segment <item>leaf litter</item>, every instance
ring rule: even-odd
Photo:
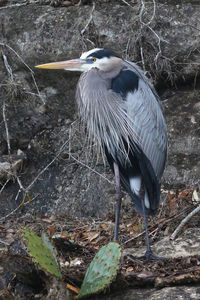
[[[0,225],[0,243],[6,247],[13,242],[14,239],[19,238],[19,229],[25,225],[30,227],[33,231],[40,235],[43,231],[49,235],[58,253],[57,259],[60,264],[63,281],[70,290],[77,293],[82,283],[86,271],[90,263],[101,247],[109,243],[113,238],[114,222],[114,214],[104,219],[84,218],[78,218],[70,216],[63,216],[35,217],[30,215],[26,215],[18,218],[11,218]],[[169,258],[163,261],[151,261],[145,265],[142,261],[134,260],[130,260],[125,257],[122,260],[120,270],[116,280],[111,287],[118,289],[119,282],[129,286],[156,286],[160,287],[195,282],[200,282],[200,254],[192,257]],[[194,190],[184,189],[185,190],[168,191],[166,194],[166,201],[161,205],[157,214],[154,218],[149,218],[149,227],[151,243],[160,240],[167,235],[171,235],[184,217],[193,210],[195,205],[199,205],[198,201],[194,204]],[[122,214],[121,216],[119,233],[120,243],[124,249],[129,248],[139,248],[145,245],[145,233],[143,227],[143,219],[136,213],[131,214]],[[183,229],[200,226],[200,221],[199,216],[195,215]],[[199,193],[199,189],[195,188],[195,199],[197,198],[196,194]]]

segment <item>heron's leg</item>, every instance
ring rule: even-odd
[[[142,199],[142,206],[144,214],[144,224],[145,228],[146,240],[147,249],[144,256],[145,260],[145,262],[148,262],[150,260],[163,260],[166,258],[162,257],[161,257],[154,255],[151,249],[149,235],[148,225],[147,218],[145,210],[144,199]]]
[[[121,203],[120,183],[120,179],[119,168],[118,164],[115,161],[114,164],[114,172],[115,176],[116,192],[116,199],[115,216],[115,223],[114,236],[114,240],[117,241],[118,241],[119,222],[120,213]]]
[[[145,229],[146,241],[147,249],[145,255],[147,262],[151,257],[152,251],[151,249],[149,235],[148,225],[147,218],[145,210],[144,199],[142,199],[142,205],[144,216],[144,223]]]

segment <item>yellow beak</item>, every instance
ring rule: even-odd
[[[86,61],[82,59],[74,59],[72,60],[64,61],[48,63],[35,66],[36,68],[45,69],[62,69],[74,71],[79,71],[83,70],[81,68],[82,66]]]

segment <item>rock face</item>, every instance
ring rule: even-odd
[[[165,299],[167,300],[176,299],[178,300],[185,299],[189,300],[192,299],[196,300],[199,299],[200,293],[200,291],[198,287],[195,288],[186,286],[181,286],[183,287],[167,287],[160,290],[152,289],[143,290],[139,289],[131,289],[126,291],[121,294],[115,294],[106,299],[114,300],[118,300],[122,299],[125,300],[134,299],[143,300],[141,299],[152,300],[156,299],[159,300]],[[94,300],[99,300],[104,299],[103,297],[95,297]]]
[[[152,4],[148,3],[143,8],[133,3],[131,7],[120,1],[96,4],[94,9],[88,5],[54,8],[33,3],[23,6],[0,9],[0,45],[3,56],[0,62],[0,99],[1,107],[5,102],[5,111],[0,113],[0,155],[9,163],[13,163],[12,157],[17,155],[19,148],[23,153],[23,164],[18,170],[20,181],[10,174],[1,180],[1,185],[6,184],[1,193],[0,209],[2,218],[9,213],[23,200],[35,200],[26,207],[31,212],[43,214],[56,214],[67,213],[79,216],[105,216],[109,211],[113,211],[114,189],[113,177],[108,167],[105,167],[101,159],[96,159],[93,153],[88,154],[85,142],[85,133],[80,130],[75,113],[74,93],[79,74],[56,71],[35,70],[34,66],[41,63],[78,57],[82,51],[98,46],[112,48],[124,57],[137,62],[147,71],[147,75],[151,76],[163,101],[169,134],[169,158],[163,181],[164,189],[185,187],[198,183],[200,175],[200,164],[198,156],[200,147],[200,118],[199,63],[200,55],[198,49],[200,45],[199,27],[200,9],[193,1],[184,1],[176,6],[176,1],[157,1],[155,13]],[[28,187],[29,197],[22,191]]]
[[[189,228],[182,233],[180,237],[179,237],[174,241],[170,241],[169,237],[165,237],[161,240],[155,243],[152,248],[156,255],[167,258],[184,257],[188,257],[196,255],[200,254],[199,253],[200,236],[200,232],[199,228]],[[146,247],[141,247],[138,249],[126,249],[125,251],[134,255],[134,256],[138,256],[141,257],[145,251]],[[195,236],[195,239],[192,238]]]
[[[165,186],[181,188],[185,186],[192,186],[199,183],[200,169],[199,150],[200,152],[200,104],[199,100],[200,96],[200,90],[187,90],[185,89],[176,91],[170,98],[164,101],[164,105],[166,109],[166,118],[168,127],[169,141],[169,150],[168,163],[164,175]]]

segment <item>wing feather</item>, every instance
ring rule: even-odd
[[[133,123],[135,133],[140,141],[140,147],[150,161],[157,177],[159,182],[163,173],[166,160],[167,150],[167,131],[166,126],[158,96],[155,91],[153,87],[149,82],[140,69],[133,63],[125,62],[124,66],[136,73],[140,77],[137,90],[133,92],[127,94],[126,101],[127,99],[127,112],[129,116]]]

